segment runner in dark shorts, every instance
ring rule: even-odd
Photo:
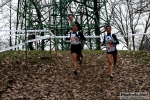
[[[77,32],[78,31],[83,32],[82,29],[82,27],[76,19],[75,21],[75,16],[73,14],[69,14],[68,17],[69,21],[68,19],[68,27],[66,32],[65,33],[66,36],[72,32],[73,32],[72,27],[76,24],[78,28]],[[80,43],[81,41],[81,56],[80,54],[81,59],[83,59],[83,55],[82,52],[84,45],[84,41],[81,40]],[[82,34],[83,34],[83,33],[82,32]]]
[[[111,33],[111,26],[106,26],[106,30],[107,34],[108,35],[104,36],[103,44],[102,42],[101,46],[106,45],[106,47],[107,59],[109,64],[110,78],[113,79],[113,74],[112,76],[113,70],[113,68],[112,67],[114,62],[114,66],[117,66],[117,56],[118,52],[116,46],[118,43],[119,45],[119,42],[117,38],[116,39],[116,35]]]
[[[79,61],[81,65],[81,58],[80,60],[81,52],[81,40],[85,40],[85,38],[82,32],[78,31],[78,26],[75,24],[72,29],[74,31],[70,33],[70,37],[71,47],[71,54],[73,63],[74,73],[76,76],[77,74],[77,61]]]

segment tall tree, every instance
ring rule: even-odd
[[[137,34],[142,31],[139,31],[139,27],[145,16],[143,16],[141,15],[145,12],[144,10],[140,12],[139,11],[139,7],[142,8],[143,8],[143,7],[146,2],[146,4],[150,1],[145,1],[141,2],[141,0],[120,0],[122,1],[118,0],[116,1],[110,0],[109,4],[110,8],[110,12],[108,13],[112,14],[110,16],[111,20],[111,24],[114,26],[117,31],[117,33],[119,33],[123,36],[129,36],[129,33],[133,34]],[[139,49],[135,47],[138,45],[134,42],[138,42],[136,41],[135,40],[135,36],[132,36],[132,46],[133,50],[137,49]],[[128,47],[129,44],[128,39],[127,37],[124,37],[125,43]]]

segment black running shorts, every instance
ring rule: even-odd
[[[81,44],[75,44],[77,45],[73,44],[75,45],[71,45],[71,54],[74,53],[78,54],[79,56],[81,53]]]
[[[117,55],[118,53],[118,51],[116,49],[115,51],[109,52],[106,53],[108,54]]]

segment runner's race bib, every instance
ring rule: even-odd
[[[79,38],[75,35],[77,34],[71,34],[71,38],[70,41],[71,39],[71,44],[79,44],[80,43]]]
[[[107,52],[111,52],[116,50],[116,47],[114,43],[113,45],[113,41],[114,41],[112,37],[110,36],[106,36],[106,46]]]

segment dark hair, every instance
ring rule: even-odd
[[[79,25],[75,24],[71,27],[73,28],[75,25],[78,29],[78,26]]]
[[[73,29],[74,26],[76,26],[78,30],[78,25],[76,24],[74,24],[71,29]]]
[[[105,28],[106,31],[107,27],[110,27],[111,28],[110,24],[109,26],[108,24]]]
[[[68,14],[68,18],[69,16],[73,16],[74,18],[74,15],[72,14]]]
[[[76,26],[79,27],[77,26],[79,25],[75,24],[72,26]]]

